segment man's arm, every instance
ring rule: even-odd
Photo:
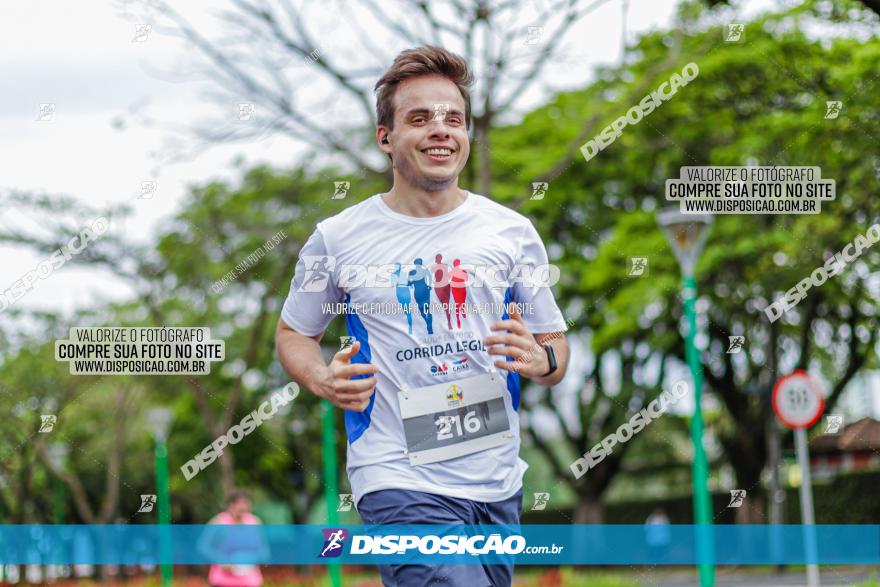
[[[569,348],[564,331],[548,331],[562,324],[563,318],[552,292],[549,276],[547,282],[514,280],[511,286],[511,300],[516,302],[508,311],[507,329],[513,336],[492,337],[493,341],[515,346],[506,352],[499,353],[513,359],[513,368],[539,385],[553,386],[564,378],[569,360]],[[516,266],[533,269],[550,266],[546,248],[534,225],[530,221],[523,224],[519,253],[516,258]],[[557,370],[544,378],[551,365],[542,342],[552,345],[557,364]],[[530,309],[530,322],[539,326],[539,331],[533,333],[521,315],[520,304]],[[503,369],[509,369],[512,365],[503,365]]]
[[[552,386],[557,384],[564,378],[567,368],[569,356],[569,346],[564,332],[555,332],[553,333],[542,333],[533,335],[542,352],[544,353],[544,360],[547,361],[547,370],[549,370],[549,360],[546,356],[546,351],[543,347],[544,342],[550,344],[553,348],[557,363],[557,370],[546,377],[532,377],[531,379],[537,384],[545,386]]]
[[[540,385],[551,386],[561,381],[567,368],[569,349],[563,332],[531,334],[520,313],[517,304],[511,303],[508,308],[509,318],[493,324],[489,329],[498,332],[508,332],[490,335],[484,339],[489,354],[508,357],[514,360],[498,360],[494,362],[495,367],[503,370],[517,372]],[[546,341],[553,347],[557,362],[557,370],[545,377],[541,376],[548,371],[550,366],[546,351],[540,343]]]
[[[288,326],[283,320],[279,320],[275,335],[276,353],[279,360],[286,373],[296,382],[317,394],[317,382],[321,377],[321,370],[327,367],[319,344],[323,336],[323,332],[311,337],[303,335]]]
[[[326,399],[336,406],[345,409],[362,412],[368,407],[370,398],[376,385],[375,366],[368,363],[351,364],[351,358],[360,351],[360,341],[355,341],[349,349],[344,349],[335,354],[329,365],[325,364],[319,342],[323,336],[323,332],[311,337],[299,333],[287,325],[283,320],[279,320],[276,330],[276,354],[285,371],[294,381],[308,389],[320,398]],[[349,378],[359,375],[370,375],[370,377],[353,380]]]

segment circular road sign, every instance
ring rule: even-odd
[[[774,410],[779,419],[788,427],[794,429],[812,427],[819,419],[824,409],[824,399],[815,381],[804,370],[797,370],[780,378],[773,387],[772,402]]]

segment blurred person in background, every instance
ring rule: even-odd
[[[262,531],[244,531],[237,529],[229,529],[223,532],[208,531],[201,537],[199,547],[201,552],[215,563],[210,566],[208,581],[212,587],[258,587],[262,585],[263,579],[259,566],[251,561],[267,558],[268,550]],[[252,502],[248,493],[243,491],[234,491],[227,497],[225,510],[209,520],[208,525],[261,525],[262,521],[251,513]],[[249,562],[241,563],[235,562],[243,559]]]
[[[646,542],[650,550],[651,556],[651,560],[653,564],[663,564],[667,556],[669,544],[671,543],[671,534],[670,521],[663,507],[657,506],[646,520],[645,534]]]

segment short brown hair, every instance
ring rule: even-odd
[[[227,508],[237,501],[241,499],[247,499],[248,501],[252,501],[250,494],[244,490],[234,490],[226,497],[226,506]]]
[[[473,84],[474,77],[466,61],[458,55],[436,46],[425,45],[403,51],[396,57],[391,67],[377,82],[373,90],[377,92],[377,102],[376,106],[377,124],[393,130],[394,116],[394,98],[398,84],[404,80],[414,77],[426,75],[440,75],[452,81],[458,88],[465,102],[465,127],[470,128],[471,116],[469,85]]]

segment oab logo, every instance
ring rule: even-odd
[[[344,549],[344,543],[348,536],[348,530],[344,529],[323,529],[324,541],[323,548],[318,558],[326,558],[337,557],[341,555]]]

